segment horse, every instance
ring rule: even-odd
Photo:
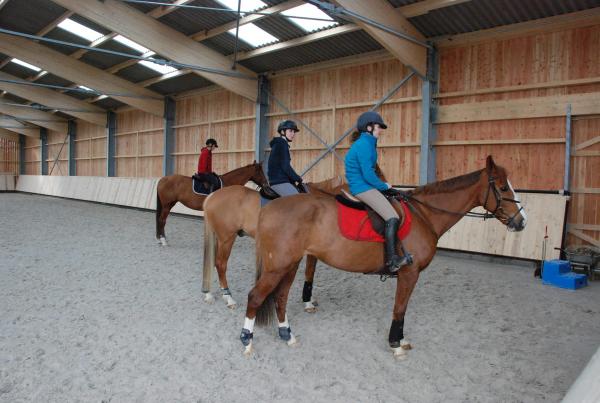
[[[302,194],[279,199],[264,207],[260,213],[256,235],[257,283],[248,295],[246,315],[240,338],[245,348],[244,355],[252,354],[253,324],[266,325],[273,320],[274,305],[279,325],[279,337],[290,345],[296,344],[296,340],[291,331],[286,312],[288,294],[302,256],[309,254],[335,268],[356,273],[377,273],[384,266],[384,248],[371,242],[355,241],[344,238],[339,232],[336,202],[332,196]],[[497,219],[511,231],[522,231],[526,224],[526,214],[515,194],[505,169],[495,164],[492,157],[488,155],[485,168],[471,173],[420,187],[405,193],[404,197],[411,212],[412,220],[410,233],[404,240],[404,246],[413,254],[413,263],[398,270],[393,316],[388,340],[395,358],[404,359],[412,345],[404,339],[404,319],[409,299],[419,277],[420,272],[428,266],[434,256],[439,238],[464,216],[477,214],[469,211],[481,205],[487,212],[478,216]],[[402,209],[397,200],[393,203],[398,212]]]
[[[162,246],[167,246],[167,242],[164,229],[169,212],[178,201],[187,207],[196,210],[202,211],[202,207],[206,196],[195,194],[192,189],[192,178],[188,176],[178,175],[171,175],[160,178],[157,187],[156,228],[156,239]],[[261,163],[254,161],[253,163],[240,168],[235,169],[221,176],[223,186],[239,185],[243,185],[249,181],[251,181],[260,186],[267,184],[268,182],[263,171]]]
[[[211,293],[211,275],[213,267],[217,269],[222,296],[226,303],[228,308],[235,308],[237,304],[231,295],[226,277],[227,265],[236,236],[248,235],[254,239],[261,206],[259,192],[243,186],[232,186],[218,190],[204,200],[204,249],[203,282],[202,290],[205,294],[205,302],[213,303],[214,299]],[[316,312],[316,303],[312,296],[312,287],[317,259],[308,254],[306,262],[305,279],[303,293],[304,311],[311,313]],[[338,176],[321,182],[305,184],[309,192],[330,192],[339,191],[343,184],[342,178]]]

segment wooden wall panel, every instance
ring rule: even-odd
[[[127,177],[157,177],[162,176],[163,124],[162,118],[137,110],[126,110],[117,113],[116,154],[116,176]]]
[[[509,105],[514,100],[525,99],[544,114],[542,105],[547,105],[549,117],[529,118],[517,117],[507,120],[439,124],[436,144],[437,176],[442,179],[482,167],[487,154],[492,154],[498,163],[509,169],[515,188],[550,190],[562,189],[564,185],[566,106],[570,99],[568,95],[583,94],[600,98],[600,25],[579,28],[559,29],[553,32],[535,33],[517,38],[489,40],[485,42],[442,49],[440,53],[440,105],[457,105],[452,111],[456,113],[469,109],[486,107],[485,102],[499,101]],[[572,158],[571,188],[580,188],[587,193],[575,191],[569,204],[569,228],[584,235],[587,240],[597,243],[600,236],[598,229],[600,213],[597,177],[600,171],[598,145],[594,144],[584,150],[578,150]],[[598,120],[576,118],[573,127],[573,144],[580,144],[599,135]],[[567,239],[567,245],[587,243],[571,233]],[[585,110],[585,114],[594,113],[594,108],[582,109],[579,105],[574,110]],[[482,110],[488,119],[494,119],[493,112]]]
[[[41,155],[40,140],[37,138],[26,136],[25,139],[25,173],[29,175],[41,175],[41,161],[40,163]]]
[[[48,129],[48,157],[47,161],[48,165],[48,175],[55,176],[68,176],[68,134]]]
[[[201,149],[205,144],[206,139],[215,138],[220,146],[213,153],[213,171],[222,174],[253,162],[254,155],[255,103],[240,96],[224,90],[217,90],[183,97],[177,100],[175,131],[175,172],[184,175],[191,175],[196,172],[198,160]]]
[[[0,137],[0,173],[11,173],[15,175],[19,175],[19,143],[15,141],[5,138]]]
[[[106,127],[95,125],[85,121],[77,120],[76,153],[76,172],[78,176],[106,176]]]
[[[600,116],[592,116],[583,118],[576,118],[573,122],[572,136],[571,179],[571,188],[572,194],[568,217],[568,244],[573,246],[588,245],[592,244],[600,248]]]

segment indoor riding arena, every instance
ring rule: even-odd
[[[600,0],[0,0],[0,402],[600,402]]]

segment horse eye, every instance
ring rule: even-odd
[[[508,185],[506,185],[504,186],[499,189],[503,192],[507,192],[509,189]]]

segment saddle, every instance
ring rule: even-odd
[[[272,187],[268,185],[264,185],[259,189],[259,193],[261,197],[261,207],[262,207],[271,201],[281,197],[281,195],[275,191]],[[297,185],[299,186],[295,186],[299,193],[306,193],[306,189],[301,185]]]
[[[341,193],[335,196],[338,212],[338,224],[341,234],[348,239],[360,241],[384,242],[384,237],[385,223],[382,217],[368,206],[342,189]],[[412,218],[406,202],[402,201],[400,203],[402,208],[400,209],[401,221],[398,232],[399,239],[404,239],[410,232]],[[398,203],[398,201],[392,201],[392,203]]]
[[[213,173],[203,173],[199,174],[197,173],[192,176],[192,188],[193,192],[200,195],[207,195],[223,187],[222,180],[217,174]]]

